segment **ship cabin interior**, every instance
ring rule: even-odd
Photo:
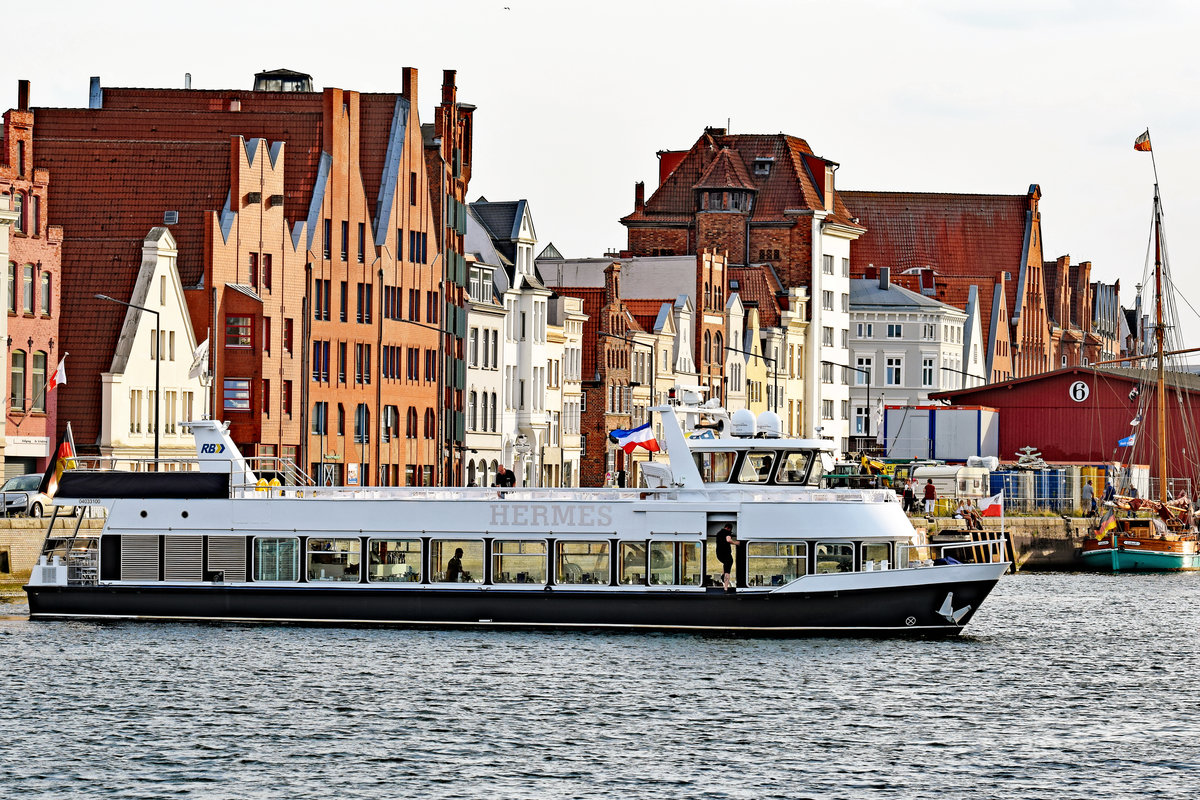
[[[135,582],[296,585],[345,587],[349,584],[412,588],[552,590],[556,587],[592,590],[698,590],[721,587],[721,566],[716,556],[716,531],[733,516],[713,515],[708,535],[664,534],[634,539],[617,534],[501,535],[394,533],[385,536],[315,535],[269,535],[105,534],[89,547],[95,562],[91,582]],[[830,536],[828,541],[746,539],[735,549],[734,584],[741,589],[767,591],[807,575],[882,570],[918,557],[906,543]],[[83,541],[47,541],[46,556],[72,565]]]

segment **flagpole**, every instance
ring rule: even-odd
[[[42,389],[37,397],[32,399],[29,410],[22,409],[22,416],[16,419],[14,423],[15,427],[19,428],[21,424],[29,415],[37,404],[38,400],[48,396],[48,391],[50,387],[50,380],[48,378],[44,380]],[[59,362],[65,363],[65,358],[69,356],[69,352],[65,352]],[[54,375],[57,375],[58,367],[56,366]]]

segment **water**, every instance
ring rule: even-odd
[[[8,701],[0,732],[0,781],[7,797],[229,798],[446,797],[549,798],[764,798],[768,797],[993,798],[1193,798],[1200,794],[1200,611],[1200,575],[1104,576],[1055,574],[1006,577],[961,639],[946,641],[836,640],[736,640],[679,635],[426,631],[178,624],[31,623],[18,616],[0,620],[0,682]],[[0,613],[21,614],[23,607],[0,606]]]

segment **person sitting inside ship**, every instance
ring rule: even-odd
[[[456,548],[454,556],[447,562],[446,579],[447,582],[460,582],[469,577],[463,570],[461,560],[464,553],[463,548]]]

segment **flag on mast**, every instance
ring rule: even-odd
[[[77,467],[75,446],[70,422],[68,422],[63,436],[59,441],[55,454],[48,464],[39,486],[39,491],[51,498],[55,495],[60,478],[65,470]]]
[[[207,338],[199,344],[193,354],[193,361],[189,370],[189,378],[193,379],[202,377],[207,371],[207,360],[209,348],[209,339]]]
[[[1151,152],[1152,148],[1148,128],[1144,133],[1140,135],[1135,139],[1134,146],[1135,151]]]
[[[660,452],[660,447],[649,422],[637,428],[628,430],[622,429],[613,430],[609,434],[609,439],[623,449],[627,454],[631,454],[639,445],[650,452]]]
[[[67,379],[65,365],[65,355],[64,355],[53,374],[49,378],[45,391],[47,393],[52,390],[57,386],[67,384]]]

